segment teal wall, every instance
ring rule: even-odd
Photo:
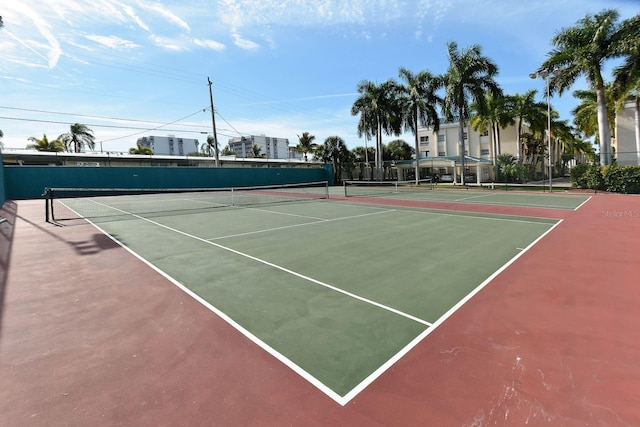
[[[215,188],[266,185],[321,181],[328,181],[332,184],[333,176],[330,164],[315,168],[229,168],[171,167],[86,167],[64,166],[19,166],[7,165],[0,169],[0,175],[4,171],[4,194],[0,194],[8,199],[28,199],[41,197],[45,188],[65,187],[64,188]]]
[[[0,167],[0,207],[1,209],[3,205],[6,199],[7,199],[5,191],[4,169],[4,167]],[[2,152],[0,149],[0,165],[2,165]]]

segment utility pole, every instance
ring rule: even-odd
[[[218,144],[216,128],[215,117],[215,113],[212,92],[212,84],[211,80],[207,77],[209,89],[210,99],[210,103],[212,119],[213,131],[214,148],[215,156],[215,166],[218,167],[219,165],[219,157]]]

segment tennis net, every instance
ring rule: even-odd
[[[407,181],[344,181],[343,184],[345,197],[358,196],[379,196],[400,193],[404,191],[429,190],[432,189],[432,184],[430,179],[421,179],[417,185],[415,180]]]
[[[119,217],[126,215],[173,215],[225,207],[246,207],[320,199],[327,199],[329,196],[328,181],[292,184],[245,187],[175,189],[133,189],[111,188],[47,188],[44,193],[46,204],[46,220],[51,222],[82,218],[89,219]]]

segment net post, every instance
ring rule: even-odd
[[[329,183],[328,181],[324,181],[325,193],[325,198],[328,199],[329,199],[330,195],[329,188]]]
[[[347,195],[347,181],[345,181],[347,180],[343,181],[343,185],[344,195],[345,197],[349,197]]]
[[[45,199],[45,218],[46,222],[51,222],[52,218],[52,211],[50,214],[50,209],[52,209],[52,201],[50,207],[51,189],[49,188],[45,188],[43,194],[43,195]]]

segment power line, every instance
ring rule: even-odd
[[[40,113],[59,115],[90,118],[102,120],[107,120],[154,124],[168,124],[164,122],[153,121],[138,119],[132,119],[113,117],[82,114],[53,111],[30,109],[16,107],[0,106],[0,109],[6,109],[20,111]],[[201,125],[184,124],[180,126],[191,127],[196,127],[201,128]],[[197,112],[187,116],[186,115],[185,119],[205,110],[206,107],[197,111]],[[168,123],[170,124],[184,119],[183,119]],[[36,119],[35,119],[32,121],[41,121]]]

